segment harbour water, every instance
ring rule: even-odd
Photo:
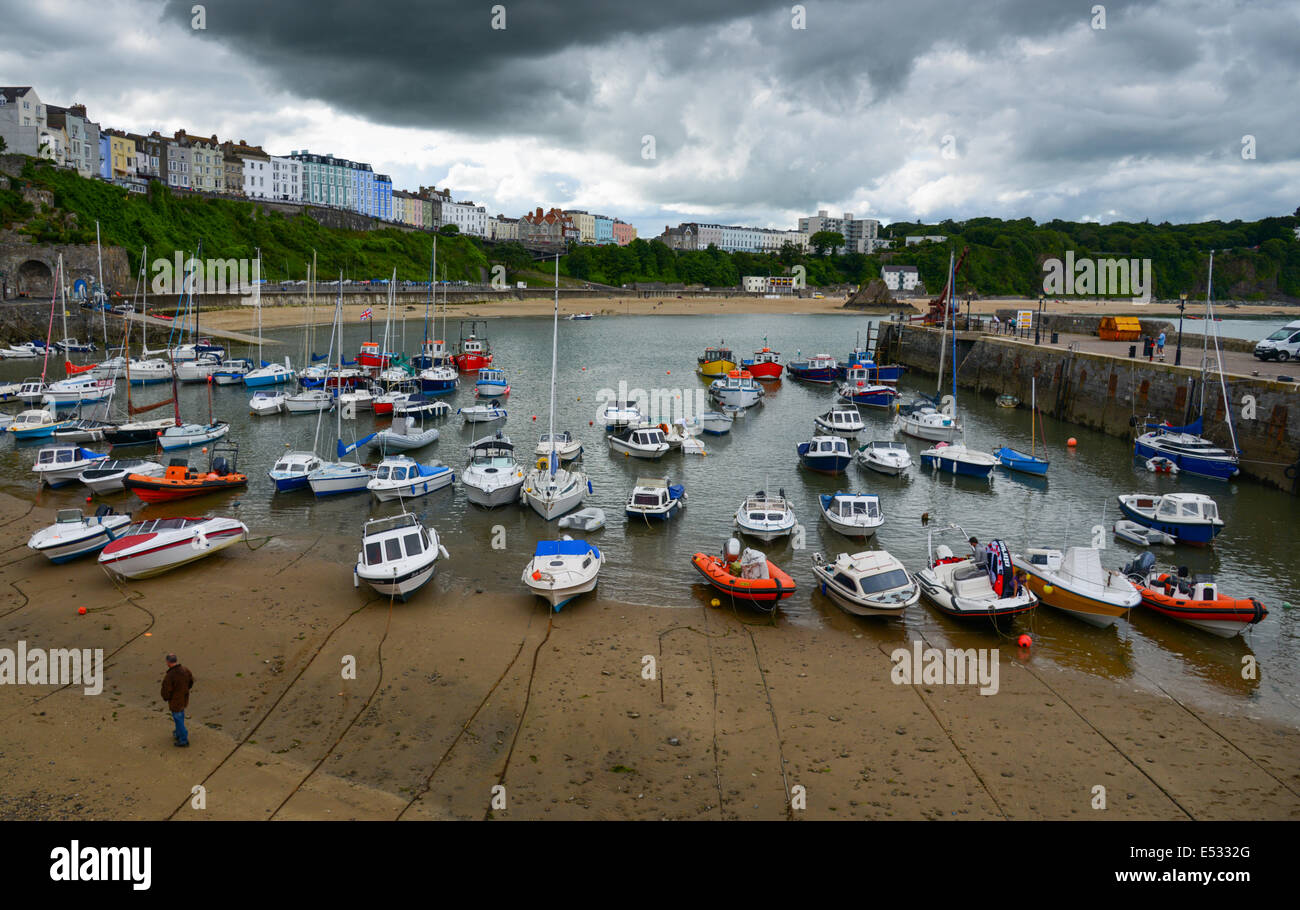
[[[1214,496],[1227,526],[1212,548],[1153,548],[1159,564],[1215,573],[1223,592],[1261,599],[1270,616],[1242,638],[1224,641],[1139,609],[1111,630],[1097,630],[1043,606],[1012,629],[1033,635],[1034,659],[1082,670],[1218,711],[1300,723],[1300,670],[1296,658],[1300,610],[1284,610],[1283,602],[1296,602],[1295,497],[1248,482],[1222,483],[1148,474],[1125,441],[1046,418],[1041,427],[1052,466],[1045,481],[996,472],[990,481],[932,476],[918,464],[924,443],[904,437],[917,465],[897,479],[851,465],[846,475],[830,477],[801,469],[794,448],[813,434],[813,417],[835,404],[833,388],[786,380],[767,384],[766,402],[738,420],[729,436],[704,436],[707,456],[672,453],[656,463],[611,454],[598,416],[602,390],[635,389],[682,396],[693,409],[705,384],[695,373],[696,357],[708,345],[725,345],[744,358],[767,344],[786,362],[821,352],[843,359],[870,322],[862,316],[624,316],[560,322],[556,429],[573,431],[586,447],[582,462],[595,490],[584,505],[604,508],[609,524],[590,536],[608,558],[600,580],[601,597],[649,608],[707,604],[715,595],[689,564],[693,552],[716,552],[733,530],[733,515],[745,495],[761,489],[786,491],[805,530],[804,550],[785,542],[762,546],[801,586],[776,620],[879,643],[923,638],[936,647],[1015,646],[984,625],[962,626],[921,603],[899,622],[849,618],[814,590],[810,556],[863,549],[826,526],[817,509],[817,494],[845,490],[879,493],[887,521],[867,548],[886,548],[913,571],[925,566],[929,532],[955,522],[966,532],[937,538],[961,553],[965,536],[1005,539],[1015,552],[1027,546],[1089,545],[1096,525],[1105,527],[1103,565],[1118,569],[1142,552],[1111,537],[1118,493],[1196,491]],[[223,513],[243,519],[255,535],[321,535],[356,542],[364,519],[398,510],[362,494],[317,500],[307,491],[276,495],[265,472],[286,448],[333,452],[336,417],[307,415],[250,416],[244,387],[212,387],[215,416],[230,421],[248,490],[146,509],[144,515]],[[529,510],[511,506],[488,513],[468,504],[458,484],[410,504],[437,530],[451,556],[434,586],[416,596],[406,610],[469,585],[517,592],[520,573],[537,540],[560,532]],[[548,419],[551,321],[546,317],[495,319],[486,323],[497,366],[505,370],[512,389],[504,428],[526,466]],[[1030,413],[964,394],[958,402],[968,445],[985,451],[1003,444],[1030,448]],[[622,507],[637,476],[666,476],[685,485],[689,499],[684,515],[665,525],[646,526],[625,519]],[[52,507],[84,506],[85,489],[38,490],[29,468],[41,443],[19,443],[0,441],[0,483],[6,491]],[[415,454],[463,469],[466,445],[496,428],[493,424],[464,424],[453,410],[475,402],[473,382],[463,378],[437,443]],[[182,385],[182,415],[187,421],[207,418],[208,386]],[[892,438],[889,414],[864,407],[864,441]],[[388,424],[364,410],[342,424],[345,443]],[[266,350],[301,358],[302,329],[267,333],[283,344]],[[40,362],[0,363],[0,380],[13,382],[40,370]],[[934,392],[935,378],[910,374],[901,383],[902,392]],[[369,326],[345,326],[344,352],[353,357]],[[145,509],[134,497],[119,493],[105,499],[117,509]],[[139,402],[168,397],[168,385],[133,392]],[[413,315],[406,325],[408,347],[415,348],[423,326]],[[337,585],[351,592],[351,564],[339,564]],[[98,572],[90,562],[71,564],[68,571]],[[1256,679],[1242,673],[1250,657],[1257,663]],[[445,332],[453,345],[459,334],[453,320]],[[506,549],[492,547],[503,529]],[[581,613],[581,599],[565,609]]]

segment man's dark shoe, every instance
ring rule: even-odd
[[[177,747],[188,747],[188,742],[181,742],[177,741],[173,743]]]

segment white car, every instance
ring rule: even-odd
[[[1282,362],[1295,359],[1300,359],[1300,320],[1291,322],[1259,342],[1254,349],[1254,356],[1264,361],[1275,360]]]

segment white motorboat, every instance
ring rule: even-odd
[[[122,356],[115,356],[95,365],[92,369],[81,375],[92,377],[98,379],[110,379],[115,381],[124,377],[128,359]]]
[[[497,402],[493,401],[489,404],[462,408],[457,411],[463,417],[467,423],[481,423],[505,420],[508,415],[507,410],[499,406]]]
[[[89,466],[78,475],[78,479],[95,494],[100,494],[124,490],[123,479],[130,474],[157,477],[163,476],[165,471],[164,466],[156,462],[143,459],[103,460]]]
[[[236,519],[219,516],[150,519],[132,524],[101,550],[98,561],[101,566],[118,575],[131,579],[151,577],[211,555],[245,539],[249,529]]]
[[[896,418],[895,428],[905,434],[928,441],[953,442],[961,433],[961,426],[955,417],[943,414],[928,401],[901,408]]]
[[[163,451],[172,451],[204,444],[225,436],[229,431],[229,424],[223,421],[208,424],[178,424],[169,427],[158,436],[158,442]]]
[[[284,410],[291,414],[316,413],[329,410],[334,404],[334,399],[328,391],[321,389],[308,389],[285,397],[283,404]]]
[[[725,376],[710,382],[709,394],[715,400],[724,405],[743,409],[755,406],[762,401],[766,393],[764,388],[748,370],[731,370]]]
[[[626,504],[625,513],[629,518],[642,520],[648,523],[653,520],[666,521],[679,513],[684,507],[687,498],[684,486],[672,483],[666,478],[638,477]]]
[[[920,596],[920,588],[899,561],[886,551],[881,550],[839,555],[834,562],[827,562],[819,552],[812,555],[813,571],[818,581],[820,591],[844,611],[857,616],[901,616],[907,608],[917,603]]]
[[[61,563],[101,550],[121,530],[131,523],[130,515],[114,513],[108,506],[100,506],[93,516],[86,516],[78,509],[62,509],[57,512],[55,523],[34,533],[27,543],[28,548],[45,556],[53,563]]]
[[[28,378],[21,383],[16,397],[25,404],[34,406],[42,403],[48,387],[45,381],[40,378]]]
[[[0,359],[34,359],[42,355],[31,342],[16,345],[12,345],[0,350]]]
[[[912,459],[904,443],[895,441],[877,440],[860,447],[854,455],[858,463],[876,472],[892,476],[897,476],[912,465]]]
[[[628,456],[654,460],[660,458],[670,450],[664,431],[657,426],[626,428],[607,437],[610,449]]]
[[[984,618],[996,622],[1034,609],[1039,601],[1031,589],[1017,582],[1010,552],[1004,542],[992,539],[986,546],[986,563],[978,566],[972,557],[956,557],[947,545],[933,546],[933,530],[929,536],[930,557],[928,566],[914,575],[922,592],[942,613],[959,618]],[[956,525],[940,530],[957,530],[965,540],[968,536]]]
[[[604,527],[606,520],[605,512],[601,508],[589,507],[568,514],[560,518],[557,524],[561,528],[578,530],[586,532],[594,531]]]
[[[264,416],[282,413],[284,409],[286,396],[279,392],[259,390],[252,395],[249,401],[250,414],[257,416]]]
[[[424,464],[404,455],[392,455],[384,458],[376,469],[375,475],[367,484],[367,488],[380,502],[423,496],[449,486],[454,482],[455,476],[452,470],[439,462]]]
[[[309,475],[323,466],[323,460],[313,452],[301,451],[288,451],[279,457],[272,468],[267,472],[277,492],[286,492],[307,487]]]
[[[338,397],[339,407],[349,407],[353,412],[361,410],[373,410],[376,394],[371,388],[359,384],[351,389],[340,393]]]
[[[72,421],[57,418],[52,411],[44,409],[31,409],[23,411],[16,415],[7,430],[17,439],[46,438],[51,437],[54,431],[69,425]]]
[[[31,470],[41,482],[52,487],[58,487],[78,479],[81,472],[109,459],[107,454],[99,454],[74,445],[55,445],[41,448]]]
[[[233,385],[242,384],[246,375],[254,368],[251,359],[225,359],[212,374],[214,382],[218,385]]]
[[[1117,520],[1113,526],[1113,535],[1120,539],[1138,546],[1145,547],[1155,545],[1163,545],[1172,546],[1176,544],[1175,537],[1154,528],[1147,527],[1136,522],[1125,520]]]
[[[323,465],[308,475],[308,484],[317,497],[352,492],[360,492],[368,490],[368,484],[374,476],[374,470],[359,463],[339,461]]]
[[[607,431],[616,431],[631,427],[640,426],[645,419],[635,401],[610,400],[600,411],[599,418],[604,424]]]
[[[283,364],[269,363],[260,367],[246,372],[243,376],[243,381],[246,387],[253,388],[284,384],[292,381],[296,378],[296,374],[287,363]]]
[[[169,361],[158,358],[133,360],[125,367],[125,373],[128,377],[129,384],[137,386],[167,382],[173,378],[173,367]]]
[[[999,464],[999,460],[994,454],[971,449],[960,443],[954,444],[940,443],[936,446],[921,452],[922,465],[941,473],[987,478],[993,468]]]
[[[365,580],[378,594],[404,600],[434,577],[438,557],[449,558],[434,529],[423,525],[413,515],[404,512],[400,515],[366,521],[363,533],[362,548],[354,568],[354,583]]]
[[[519,501],[525,478],[524,471],[515,460],[514,447],[509,438],[499,432],[493,436],[483,438],[468,446],[469,462],[461,477],[468,501],[486,509]]]
[[[819,503],[824,518],[831,527],[844,536],[864,539],[873,535],[884,522],[884,518],[879,496],[872,494],[851,494],[838,491],[834,494],[823,494],[819,496]]]
[[[175,367],[177,379],[182,382],[203,382],[213,378],[216,372],[221,369],[222,361],[215,354],[203,353],[192,359],[184,360],[178,360]]]
[[[116,429],[117,425],[107,421],[102,421],[89,418],[80,418],[72,421],[63,427],[55,430],[50,436],[57,442],[68,443],[99,442],[104,440],[105,432]]]
[[[426,398],[422,395],[394,395],[393,415],[394,419],[410,416],[417,416],[435,419],[446,417],[451,413],[451,406],[445,402]]]
[[[798,525],[794,512],[782,490],[775,495],[760,491],[746,498],[736,512],[735,521],[740,530],[747,535],[765,541],[770,541],[780,537],[790,536]]]
[[[115,383],[109,379],[95,379],[84,376],[78,376],[52,383],[47,387],[42,397],[43,403],[57,407],[68,407],[80,404],[98,403],[111,398],[115,390]]]
[[[407,451],[422,448],[437,441],[440,435],[438,428],[423,426],[414,415],[394,420],[391,426],[372,435],[369,440],[369,445],[385,453],[392,451]]]
[[[0,403],[7,402],[16,399],[22,387],[22,383],[12,382],[10,383],[0,382]]]
[[[535,512],[548,521],[556,518],[578,507],[591,491],[591,485],[586,473],[561,467],[559,457],[555,456],[555,471],[550,470],[551,459],[549,455],[540,459],[525,477],[524,491],[525,499]]]
[[[1217,505],[1209,496],[1197,493],[1173,493],[1161,495],[1137,493],[1118,496],[1120,509],[1126,519],[1175,537],[1178,542],[1200,545],[1210,544],[1223,528],[1225,523],[1219,516]]]
[[[525,567],[521,579],[528,588],[548,601],[556,612],[579,595],[595,589],[603,562],[602,554],[596,546],[585,541],[574,540],[566,535],[560,539],[539,541],[533,557]]]
[[[534,451],[534,455],[540,458],[549,455],[553,446],[561,462],[570,462],[583,454],[583,445],[568,431],[554,434],[546,433],[541,435],[540,440]]]
[[[725,413],[709,410],[700,415],[699,420],[701,432],[713,435],[721,435],[729,433],[734,422],[731,415]]]
[[[1029,548],[1023,554],[1013,554],[1013,564],[1027,574],[1027,586],[1046,604],[1097,628],[1108,628],[1141,603],[1141,594],[1122,572],[1103,569],[1100,559],[1101,550],[1095,548],[1071,547],[1064,551],[1047,548]]]
[[[865,427],[861,414],[856,407],[848,406],[836,406],[825,413],[817,416],[814,420],[816,435],[823,435],[828,434],[849,437],[857,436]]]

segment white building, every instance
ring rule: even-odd
[[[264,199],[271,198],[271,192],[273,184],[270,165],[271,161],[270,157],[256,154],[252,154],[243,156],[243,172],[244,194],[249,198]]]
[[[767,276],[744,276],[742,279],[742,286],[744,291],[748,293],[762,293],[766,291],[767,285]]]
[[[888,289],[892,291],[902,290],[907,291],[917,288],[920,284],[919,273],[916,266],[908,265],[894,266],[890,265],[882,268],[882,277]]]
[[[0,86],[0,136],[4,139],[8,153],[22,154],[34,157],[38,155],[42,135],[47,129],[46,110],[37,93],[29,86]]]
[[[835,253],[853,252],[870,254],[881,247],[878,239],[879,221],[874,219],[855,219],[851,213],[844,213],[842,218],[829,218],[827,210],[819,210],[818,215],[799,219],[799,231],[804,233],[809,237],[820,231],[829,231],[839,233],[845,238],[845,246],[835,249]]]
[[[443,202],[441,221],[442,225],[455,224],[461,233],[482,237],[487,237],[488,225],[488,219],[485,206],[476,206],[472,201],[459,203],[449,202]]]
[[[281,201],[298,202],[302,201],[302,164],[298,161],[285,157],[270,156],[270,198]]]
[[[518,241],[518,218],[509,218],[501,214],[487,220],[487,239],[499,241]]]

